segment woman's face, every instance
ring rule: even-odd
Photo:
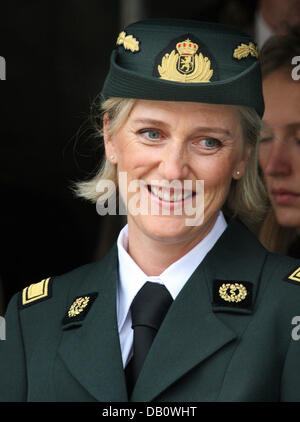
[[[273,72],[263,81],[263,88],[265,103],[265,111],[264,118],[265,128],[262,130],[259,154],[259,161],[264,177],[270,199],[275,212],[276,217],[280,225],[285,226],[300,228],[300,96],[299,81],[294,81],[286,69]]]
[[[200,241],[211,228],[227,196],[232,179],[239,179],[243,175],[249,151],[244,148],[240,118],[235,106],[185,102],[174,102],[138,100],[133,107],[125,123],[120,129],[110,136],[108,118],[104,117],[104,136],[107,159],[117,165],[118,173],[126,173],[127,180],[125,184],[121,183],[119,187],[122,198],[127,195],[126,203],[143,204],[143,212],[135,213],[133,209],[128,210],[129,233],[133,232],[136,238],[143,236],[162,242],[169,243],[192,240]],[[129,192],[128,186],[136,180],[141,181],[138,190],[140,202],[135,202],[137,191]],[[204,192],[201,191],[202,182],[197,184],[196,181],[204,181]],[[176,183],[170,188],[170,182]]]

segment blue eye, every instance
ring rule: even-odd
[[[205,147],[210,149],[218,147],[222,145],[220,141],[218,139],[212,138],[208,138],[200,140],[200,143],[204,144]]]
[[[146,133],[148,133],[148,137],[152,139],[158,139],[160,136],[159,132],[152,130],[150,130]]]
[[[159,140],[161,137],[161,135],[159,131],[148,129],[144,129],[139,132],[140,134],[145,135],[146,138],[150,140]]]

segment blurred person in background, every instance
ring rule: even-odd
[[[265,103],[265,112],[263,118],[263,128],[261,134],[259,154],[259,161],[272,208],[268,214],[261,228],[260,237],[263,244],[272,251],[300,258],[300,124],[300,25],[291,27],[289,34],[275,36],[269,39],[261,51],[261,58],[263,82],[263,91]]]
[[[270,37],[276,35],[285,35],[288,31],[288,27],[296,25],[300,23],[300,0],[259,0],[257,6],[254,22],[254,37],[260,49]]]

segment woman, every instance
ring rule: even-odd
[[[240,219],[251,226],[258,221],[264,210],[264,193],[257,176],[256,142],[264,109],[257,49],[247,35],[220,25],[178,20],[149,20],[130,25],[119,36],[102,92],[103,132],[106,157],[99,173],[91,180],[78,185],[80,194],[95,201],[99,212],[113,208],[114,202],[109,195],[114,192],[112,180],[119,183],[119,190],[128,211],[128,225],[123,228],[116,244],[104,259],[60,276],[48,278],[30,286],[12,299],[7,312],[7,339],[0,351],[0,398],[5,401],[247,401],[299,401],[300,366],[299,361],[300,344],[292,336],[292,319],[298,312],[300,295],[299,262],[291,258],[273,256],[265,250]],[[225,220],[222,210],[225,206],[230,216]]]
[[[259,161],[272,207],[261,229],[260,237],[263,244],[272,251],[293,256],[300,258],[300,244],[299,240],[300,228],[300,119],[300,69],[299,65],[300,49],[300,26],[291,28],[289,35],[277,36],[270,39],[263,48],[261,56],[263,83],[263,89],[266,108],[264,116],[264,125],[261,136],[259,155]]]

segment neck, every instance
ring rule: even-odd
[[[166,240],[154,239],[146,235],[137,227],[135,223],[128,220],[128,253],[145,274],[149,276],[158,276],[173,263],[181,258],[198,244],[210,231],[216,222],[217,216],[215,216],[201,228],[201,230],[181,240]]]

